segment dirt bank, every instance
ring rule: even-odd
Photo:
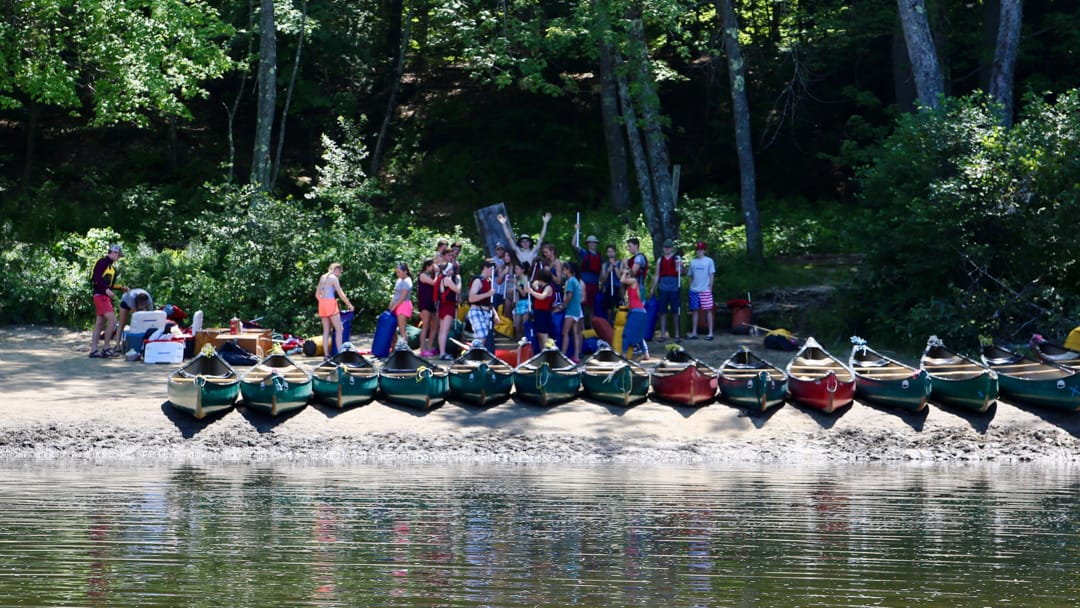
[[[172,408],[167,401],[166,378],[172,366],[87,358],[88,334],[59,328],[9,327],[0,330],[0,458],[167,462],[301,460],[324,462],[379,461],[566,461],[715,462],[748,461],[817,462],[863,460],[1061,462],[1080,460],[1080,416],[1000,402],[984,415],[931,406],[917,415],[857,404],[829,416],[790,403],[757,418],[719,402],[697,409],[675,407],[650,401],[628,410],[582,400],[546,409],[513,400],[486,410],[450,402],[426,413],[376,402],[344,411],[312,405],[290,416],[273,418],[240,407],[220,417],[198,422]],[[725,336],[714,342],[686,342],[687,349],[716,365],[741,344],[750,344],[778,364],[786,363],[784,353],[760,350],[760,337]],[[371,338],[353,336],[362,347]]]

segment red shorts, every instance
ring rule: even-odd
[[[438,307],[438,318],[453,317],[456,315],[456,309],[457,307],[456,302],[439,302]]]
[[[583,304],[592,307],[595,301],[598,290],[598,284],[590,283],[584,283],[584,299]]]
[[[112,299],[106,295],[99,295],[95,294],[93,299],[97,316],[103,316],[114,312],[114,309]]]

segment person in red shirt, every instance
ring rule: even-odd
[[[116,352],[109,348],[116,325],[116,316],[112,300],[115,295],[115,290],[126,292],[128,288],[115,284],[117,271],[114,265],[117,260],[123,256],[120,245],[114,244],[109,247],[107,254],[96,262],[92,272],[93,301],[96,315],[94,327],[92,333],[89,358],[107,358],[119,356],[120,353]],[[98,341],[103,332],[104,349],[98,350]]]

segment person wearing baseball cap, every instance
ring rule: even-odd
[[[715,274],[715,265],[713,260],[706,255],[706,243],[698,242],[696,247],[695,256],[688,264],[688,274],[690,283],[688,294],[688,308],[691,312],[691,328],[686,339],[696,339],[699,325],[699,311],[705,318],[707,322],[708,333],[704,339],[713,341],[714,319],[713,311],[714,303],[712,292]]]
[[[93,299],[96,316],[91,338],[89,358],[109,358],[118,356],[122,353],[114,352],[110,347],[116,326],[116,315],[112,301],[116,291],[127,292],[128,288],[116,284],[117,269],[114,264],[119,258],[123,257],[121,245],[117,244],[111,244],[108,249],[107,254],[96,262],[92,272],[92,279]],[[99,351],[98,346],[99,338],[103,334],[104,348]]]
[[[680,279],[682,272],[682,260],[674,253],[674,241],[669,238],[662,242],[662,254],[656,261],[657,269],[654,275],[650,291],[650,295],[657,297],[659,323],[660,329],[657,341],[662,342],[666,339],[668,315],[672,316],[672,329],[671,334],[676,342],[680,342],[677,312],[679,308],[680,296]]]

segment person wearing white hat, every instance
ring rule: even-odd
[[[604,260],[598,250],[599,239],[594,235],[587,236],[585,240],[586,245],[584,249],[580,247],[578,241],[580,233],[580,226],[575,225],[575,234],[572,241],[573,250],[578,253],[579,263],[580,281],[584,285],[583,310],[586,319],[592,319],[595,301],[599,292],[599,284]]]

